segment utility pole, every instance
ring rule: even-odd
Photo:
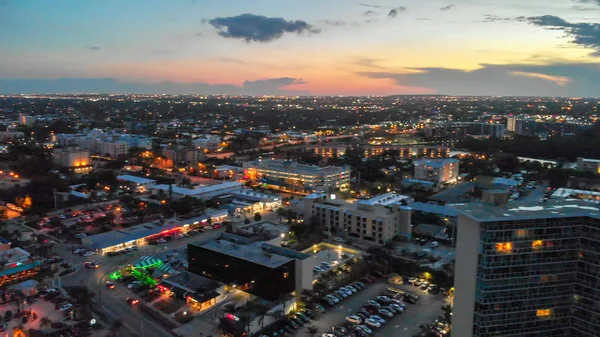
[[[56,211],[58,207],[57,206],[57,192],[56,188],[53,188],[54,205],[54,207]]]

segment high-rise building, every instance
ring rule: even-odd
[[[453,335],[464,337],[489,337],[494,336],[545,337],[549,336],[586,337],[598,336],[600,331],[600,209],[596,204],[581,202],[549,202],[539,206],[513,204],[497,205],[478,203],[456,206],[459,212],[455,275],[455,290],[453,314]]]
[[[54,163],[64,168],[67,168],[78,174],[85,174],[90,172],[93,168],[91,161],[90,154],[89,150],[72,147],[68,147],[66,148],[55,148],[53,151],[53,159]]]

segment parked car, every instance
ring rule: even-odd
[[[376,328],[379,328],[383,325],[374,319],[368,318],[365,320],[365,324],[368,326]]]
[[[356,324],[360,324],[362,323],[362,319],[358,316],[354,315],[350,316],[347,316],[345,320],[350,323]]]
[[[391,318],[395,315],[389,311],[385,309],[381,309],[377,312],[381,315],[385,316],[389,318]]]
[[[96,269],[100,267],[100,266],[97,262],[93,261],[89,262],[90,261],[86,262],[85,261],[84,266],[87,268],[92,269]]]
[[[377,315],[374,315],[370,316],[370,318],[375,320],[382,324],[386,323],[385,318],[384,320],[381,316]]]
[[[67,304],[63,304],[59,309],[59,311],[64,312],[72,308],[73,308],[73,304],[69,303],[65,303]]]
[[[358,325],[356,328],[363,331],[368,334],[369,334],[369,335],[373,333],[373,331],[371,329],[364,325]]]

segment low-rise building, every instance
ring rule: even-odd
[[[389,193],[371,199],[354,202],[333,199],[325,194],[312,194],[291,206],[292,211],[296,213],[297,220],[305,222],[312,221],[317,221],[326,228],[334,236],[348,237],[380,244],[384,244],[396,236],[411,237],[411,209],[402,204],[402,200],[408,201],[409,197]]]
[[[439,184],[453,182],[457,181],[459,168],[459,160],[451,158],[447,158],[445,159],[427,159],[419,160],[414,162],[414,177],[418,180],[431,181]]]
[[[301,294],[303,290],[312,290],[313,276],[313,268],[316,263],[316,257],[292,250],[230,234],[224,233],[218,239],[202,243],[192,243],[188,245],[188,271],[209,278],[269,300],[275,300],[286,294],[294,292]]]
[[[587,171],[595,173],[600,174],[600,159],[592,159],[579,157],[578,159],[577,157],[577,170],[583,171]]]
[[[151,189],[152,186],[156,185],[156,180],[136,176],[128,175],[120,175],[116,178],[122,182],[133,185],[133,186],[137,192],[143,193]]]
[[[42,261],[34,258],[30,255],[30,253],[20,248],[11,248],[0,251],[0,266],[2,267],[0,271],[0,287],[21,282],[35,276],[39,271]]]
[[[161,281],[157,288],[162,292],[179,299],[183,300],[194,309],[201,311],[209,308],[215,305],[219,299],[224,297],[226,293],[225,284],[186,271],[182,271],[166,278]]]
[[[350,176],[350,166],[327,166],[323,167],[314,165],[299,164],[299,163],[287,160],[278,160],[267,159],[244,163],[244,176],[254,182],[261,184],[265,187],[295,193],[309,193],[313,191],[333,191],[337,189],[344,189],[348,187]]]
[[[91,159],[89,150],[72,147],[68,147],[64,148],[55,148],[53,151],[53,160],[55,164],[68,169],[78,174],[85,174],[90,172],[93,168],[91,163]]]
[[[187,188],[164,184],[151,186],[152,194],[161,195],[167,195],[171,194],[174,199],[177,199],[185,197],[190,197],[207,200],[234,192],[243,189],[244,187],[242,183],[233,181],[226,181],[213,185],[201,185],[194,188]]]

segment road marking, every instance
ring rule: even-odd
[[[395,325],[394,328],[397,328],[395,329],[399,328],[399,325]]]
[[[403,331],[407,331],[408,329],[409,328],[404,328]]]

